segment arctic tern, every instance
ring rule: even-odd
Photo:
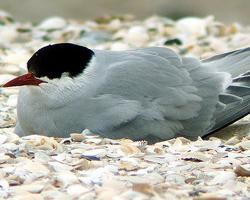
[[[160,47],[151,47],[117,52],[101,50],[92,50],[85,47],[69,43],[60,43],[43,47],[33,54],[27,63],[28,73],[18,77],[6,83],[3,87],[22,86],[19,93],[17,108],[17,123],[14,131],[20,135],[39,134],[57,137],[66,137],[73,132],[80,132],[87,129],[96,134],[110,138],[129,138],[135,140],[142,140],[156,141],[168,139],[179,136],[194,138],[212,133],[232,123],[248,114],[250,110],[250,48],[241,49],[215,56],[201,61],[192,57],[181,57],[171,49]]]

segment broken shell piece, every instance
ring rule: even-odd
[[[185,155],[181,158],[186,161],[199,162],[204,162],[209,160],[210,158],[207,154],[200,152],[190,152],[185,154],[183,154]]]
[[[33,182],[29,184],[25,184],[13,187],[13,189],[15,193],[19,193],[19,194],[24,191],[34,193],[40,193],[45,187],[47,183],[44,181],[36,181],[38,182]]]
[[[250,174],[250,167],[248,168],[245,167],[241,165],[238,165],[234,170],[235,173],[239,176],[248,176],[249,178]]]
[[[206,193],[204,194],[203,194],[197,197],[194,197],[193,200],[227,200],[227,199],[226,197],[222,197],[222,196],[215,193]]]
[[[237,137],[239,136],[235,136],[231,138],[224,143],[227,145],[234,145],[240,142],[239,138]]]
[[[42,200],[44,199],[41,194],[34,194],[29,192],[21,191],[19,193],[18,192],[14,198],[8,198],[11,200],[17,199],[20,200]]]
[[[1,179],[3,180],[0,180],[0,188],[4,190],[5,190],[9,189],[9,185],[8,181],[5,180],[5,179]]]
[[[85,138],[83,134],[81,133],[71,133],[70,136],[72,140],[73,141],[78,142],[82,142],[84,139]]]
[[[132,171],[138,169],[139,167],[131,163],[132,162],[127,162],[121,161],[119,165],[119,170]]]
[[[149,195],[153,195],[155,191],[153,189],[151,185],[142,183],[136,183],[138,184],[133,184],[132,189],[134,191],[143,193]]]
[[[185,34],[189,36],[198,37],[205,36],[207,32],[206,28],[208,23],[211,19],[207,18],[206,20],[200,18],[194,17],[187,17],[182,19],[181,19],[177,21],[176,26],[176,30],[180,33],[181,33]]]
[[[20,138],[17,134],[10,132],[6,133],[3,134],[8,137],[7,142],[16,143],[20,140]]]
[[[2,164],[6,162],[10,159],[10,156],[3,154],[5,153],[0,153],[0,164]]]
[[[60,191],[51,189],[51,190],[46,191],[42,192],[42,196],[43,198],[41,199],[52,200],[59,200],[57,199],[64,200],[72,200],[72,197],[71,199],[70,195],[67,194]],[[25,200],[27,199],[22,199]],[[34,199],[36,199],[35,197]]]
[[[6,142],[8,138],[7,137],[7,136],[0,134],[0,145]]]
[[[94,166],[92,162],[86,159],[81,159],[77,164],[73,165],[73,168],[76,170],[85,170],[89,169]]]
[[[80,195],[89,191],[89,189],[79,184],[72,184],[74,185],[70,185],[67,189],[67,193],[71,196],[73,197],[77,197],[82,196]]]
[[[126,181],[136,184],[154,184],[152,185],[164,182],[164,177],[157,173],[148,173],[150,174],[146,174],[143,176],[119,176],[118,179],[122,181]]]
[[[211,149],[211,150],[215,149],[216,151],[221,144],[221,140],[217,138],[213,139],[215,140],[206,140],[208,141],[202,140],[198,140],[193,143],[194,146],[200,149],[200,151],[206,151]]]
[[[166,176],[166,181],[169,182],[176,184],[181,185],[185,184],[185,177],[181,175],[177,174],[170,174]]]
[[[208,175],[212,175],[214,178],[210,181],[206,183],[209,185],[224,185],[224,184],[229,182],[230,181],[234,181],[236,177],[234,172],[228,171],[218,171],[216,172],[217,171],[209,173],[208,174]]]
[[[134,45],[137,47],[143,46],[149,39],[149,36],[145,27],[141,26],[133,26],[135,27],[131,27],[128,31],[125,37],[126,40],[129,44]]]
[[[57,162],[53,162],[55,161],[51,162],[48,162],[48,164],[55,170],[53,171],[59,172],[66,171],[70,171],[74,168],[73,167],[68,165]]]
[[[54,179],[53,184],[55,187],[66,188],[66,187],[75,183],[78,183],[79,182],[77,176],[72,173],[73,172],[67,171],[63,171],[56,173]]]
[[[247,141],[243,141],[237,145],[241,146],[239,147],[242,148],[242,150],[250,150],[250,140],[245,140]]]
[[[84,154],[80,156],[80,157],[90,161],[92,160],[96,161],[100,161],[100,158],[96,156],[92,156],[84,155]]]
[[[10,186],[13,186],[20,185],[24,182],[23,181],[19,176],[14,175],[10,175],[6,178]]]
[[[10,151],[14,151],[18,149],[18,145],[17,145],[13,143],[8,142],[3,144],[2,143],[1,147],[6,149]]]
[[[140,149],[135,146],[128,144],[122,144],[120,147],[121,152],[126,155],[133,155],[140,154],[142,153]]]
[[[95,158],[102,158],[102,157],[106,156],[107,152],[107,150],[105,149],[92,149],[94,150],[90,150],[83,152],[85,153],[82,153],[81,157],[84,158],[90,158],[91,161],[91,157],[94,161],[95,159]],[[96,159],[97,160],[99,159]]]
[[[32,181],[38,178],[42,177],[46,177],[48,176],[50,172],[48,168],[44,165],[40,164],[39,163],[27,160],[27,161],[22,162],[18,163],[14,173],[14,175],[18,176],[23,180],[28,181]]]
[[[31,136],[26,136],[21,139],[24,139],[25,141],[25,145],[26,143],[27,148],[37,148],[43,150],[53,150],[59,153],[63,152],[64,148],[63,148],[62,144],[58,143],[54,138],[44,136],[36,135],[29,135]]]
[[[44,30],[50,30],[61,29],[66,26],[67,23],[66,22],[63,18],[57,17],[54,17],[46,19],[40,23],[38,28]]]

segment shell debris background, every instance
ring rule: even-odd
[[[205,141],[198,137],[196,141],[191,141],[182,137],[149,145],[144,141],[135,142],[126,139],[114,140],[86,134],[76,133],[69,133],[69,138],[51,138],[35,135],[20,138],[12,132],[15,124],[17,89],[6,89],[0,88],[0,199],[99,199],[103,200],[114,199],[128,200],[165,199],[250,199],[250,154],[249,117],[244,118],[243,120]],[[204,18],[188,17],[176,21],[163,17],[153,16],[141,21],[136,20],[133,16],[101,17],[95,20],[80,21],[58,17],[51,17],[35,25],[29,22],[22,23],[15,20],[7,13],[0,11],[0,85],[7,80],[24,73],[27,59],[40,47],[51,43],[62,42],[71,42],[97,49],[121,50],[149,46],[161,46],[170,47],[182,55],[196,56],[203,58],[219,53],[250,45],[250,27],[244,27],[237,23],[226,25],[217,21],[211,16]],[[83,133],[90,133],[86,129]],[[240,130],[236,128],[244,126]]]

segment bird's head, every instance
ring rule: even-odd
[[[58,43],[60,44],[49,45],[42,48],[35,52],[32,56],[27,63],[27,67],[28,73],[20,76],[10,81],[3,85],[3,87],[24,86],[45,86],[51,84],[56,85],[61,84],[67,80],[70,80],[75,78],[79,75],[83,73],[84,70],[88,65],[92,59],[94,52],[91,50],[85,47],[69,43]]]

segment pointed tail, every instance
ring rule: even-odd
[[[203,60],[204,65],[208,65],[216,68],[218,71],[230,73],[233,79],[233,80],[223,93],[219,95],[219,99],[220,103],[218,104],[218,108],[214,116],[214,122],[213,126],[208,128],[207,135],[217,131],[229,125],[242,118],[250,113],[250,47],[248,48],[242,49],[219,55],[217,55],[211,58]]]

